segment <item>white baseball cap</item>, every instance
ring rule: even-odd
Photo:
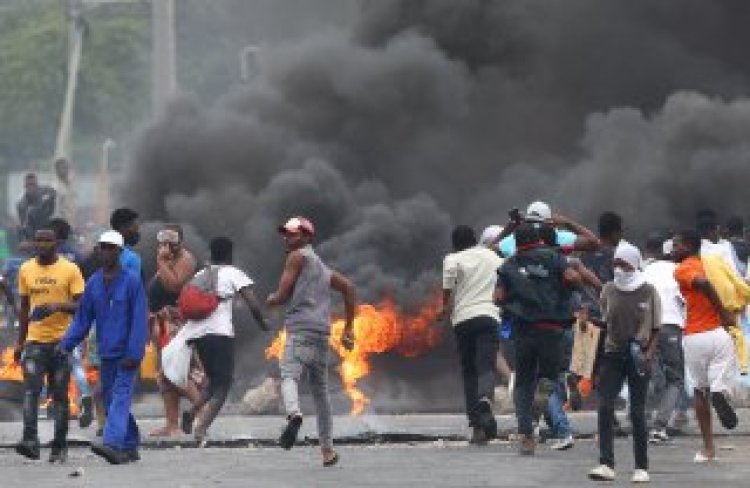
[[[113,230],[109,230],[102,233],[99,238],[98,241],[99,244],[108,244],[117,246],[121,248],[124,246],[124,240],[122,236],[119,232]]]
[[[532,222],[546,222],[552,219],[552,214],[550,206],[546,203],[541,201],[535,201],[528,206],[526,211],[525,220]]]

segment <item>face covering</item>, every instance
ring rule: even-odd
[[[637,270],[629,271],[619,267],[614,267],[614,284],[617,289],[628,292],[635,290],[644,284],[645,280],[641,271]]]

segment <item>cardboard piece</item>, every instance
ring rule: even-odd
[[[573,326],[574,340],[570,370],[577,375],[590,379],[592,378],[601,332],[599,327],[590,322],[577,321]]]

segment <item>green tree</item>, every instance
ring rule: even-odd
[[[16,168],[26,166],[32,161],[50,158],[53,152],[67,80],[67,56],[68,28],[63,3],[58,1],[28,2],[13,0],[0,11],[0,132],[0,158]],[[81,155],[84,160],[95,159],[94,147],[104,138],[117,136],[130,130],[149,114],[150,22],[148,5],[140,4],[106,6],[88,10],[84,14],[88,28],[85,36],[74,117],[73,137],[74,155]]]

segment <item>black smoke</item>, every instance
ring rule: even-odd
[[[354,278],[365,301],[390,293],[409,308],[439,285],[440,258],[447,250],[450,227],[457,222],[480,226],[505,220],[506,210],[540,198],[589,224],[605,209],[625,214],[629,230],[639,235],[653,227],[690,225],[696,208],[713,207],[722,215],[745,212],[744,189],[750,179],[750,60],[744,52],[750,43],[750,4],[744,1],[658,0],[508,0],[373,0],[363,2],[360,16],[350,30],[324,31],[298,41],[272,45],[261,53],[259,77],[249,86],[235,87],[214,103],[205,104],[188,94],[176,99],[157,120],[143,130],[122,191],[123,198],[152,219],[189,222],[203,239],[222,233],[238,241],[239,261],[256,279],[263,294],[275,285],[284,254],[274,228],[291,214],[309,215],[318,227],[318,248],[329,263]],[[428,374],[455,378],[455,358],[447,356],[445,370]],[[260,359],[248,361],[247,370],[259,370]],[[409,384],[419,392],[419,380]]]

